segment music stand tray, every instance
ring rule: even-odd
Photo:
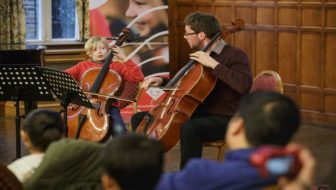
[[[36,68],[31,66],[19,65],[3,65],[0,69],[0,101],[16,101],[16,114],[15,118],[16,124],[16,156],[17,158],[21,157],[21,151],[20,128],[20,119],[21,117],[19,111],[19,101],[53,101],[54,99],[52,93],[43,79]]]
[[[94,109],[94,108],[90,101],[85,95],[78,85],[76,80],[70,75],[62,71],[55,70],[49,68],[37,67],[43,78],[54,94],[61,103],[64,113],[65,134],[67,135],[68,131],[67,122],[67,107],[69,103],[71,103],[89,108]]]
[[[37,67],[37,68],[42,75],[44,79],[49,86],[52,91],[61,102],[62,103],[71,103],[89,108],[94,108],[90,101],[78,85],[76,80],[70,75],[62,71],[60,71],[48,68],[41,67]]]
[[[31,66],[17,65],[3,65],[0,69],[0,101],[17,101],[15,100],[24,101],[53,101],[54,97],[36,68]]]

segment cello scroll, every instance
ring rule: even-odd
[[[243,30],[245,26],[245,23],[243,19],[237,18],[231,22],[232,26],[225,28],[224,27],[224,31],[222,33],[222,37],[226,39],[227,38],[228,38],[230,34]]]

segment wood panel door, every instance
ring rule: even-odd
[[[329,126],[336,127],[336,59],[334,55],[336,54],[336,0],[326,0],[322,1],[310,0],[294,1],[296,0],[280,0],[276,1],[268,0],[255,0],[251,1],[245,0],[169,0],[169,37],[171,74],[175,74],[188,60],[188,55],[191,51],[183,37],[184,31],[184,25],[183,21],[186,15],[195,11],[208,12],[214,14],[220,21],[222,26],[228,26],[235,17],[244,19],[246,25],[244,30],[232,35],[227,41],[233,45],[241,48],[246,52],[249,57],[252,70],[255,75],[262,71],[267,69],[277,71],[280,75],[284,83],[284,88],[285,94],[293,98],[300,107],[304,122]]]

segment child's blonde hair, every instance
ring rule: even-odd
[[[85,44],[85,48],[84,46],[87,55],[90,55],[98,42],[102,42],[105,46],[108,50],[109,49],[109,45],[106,39],[106,38],[98,36],[93,36],[89,38]]]

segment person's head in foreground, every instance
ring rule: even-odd
[[[102,153],[102,165],[103,169],[102,180],[103,187],[105,190],[109,189],[136,190],[147,190],[154,189],[158,181],[163,170],[163,146],[159,141],[140,135],[130,134],[128,135],[120,136],[107,143]]]
[[[295,103],[287,96],[274,92],[257,92],[245,95],[240,102],[238,110],[234,117],[230,121],[226,137],[228,144],[231,149],[235,149],[253,147],[257,147],[263,145],[270,145],[285,146],[290,140],[297,130],[300,124],[300,116],[299,111]]]
[[[23,127],[21,131],[21,135],[23,142],[27,148],[31,153],[41,152],[45,152],[45,151],[51,143],[58,140],[62,138],[64,134],[64,124],[62,119],[59,113],[54,111],[41,109],[36,109],[28,114],[25,120]]]

